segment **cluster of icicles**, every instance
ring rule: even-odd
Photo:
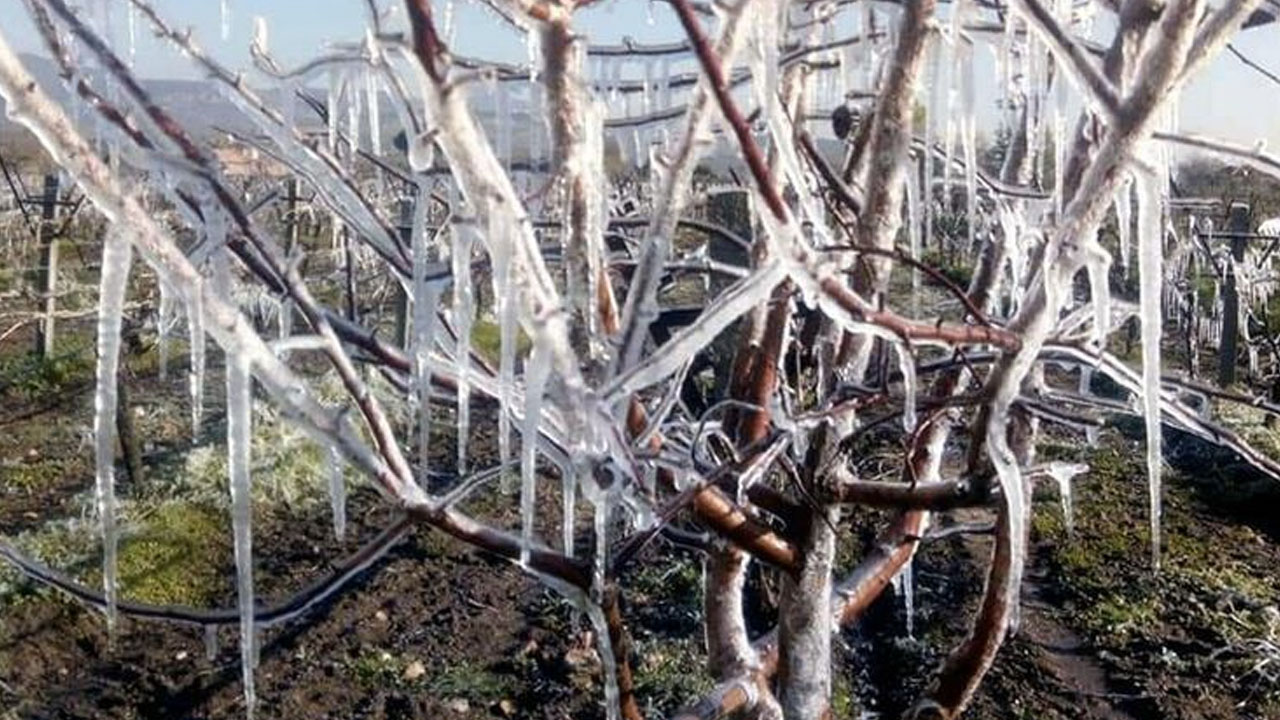
[[[626,483],[601,486],[593,463],[607,453],[612,425],[592,421],[579,428],[547,397],[555,375],[551,343],[535,335],[521,372],[516,343],[522,308],[509,213],[477,217],[447,176],[441,181],[453,213],[432,229],[427,210],[445,168],[436,160],[434,135],[417,130],[399,102],[384,113],[395,67],[373,34],[352,50],[358,62],[318,65],[314,75],[284,79],[280,121],[225,87],[227,98],[257,124],[290,165],[321,177],[315,156],[294,139],[294,92],[315,79],[327,80],[327,147],[334,154],[343,140],[376,156],[388,151],[384,127],[397,122],[408,138],[407,158],[419,187],[406,199],[379,185],[369,197],[411,204],[411,274],[404,287],[412,300],[408,402],[419,480],[426,483],[432,411],[432,376],[445,374],[457,385],[457,436],[471,434],[470,397],[477,390],[499,399],[499,468],[469,473],[466,442],[459,442],[454,474],[464,478],[445,498],[452,505],[516,465],[520,466],[521,563],[531,572],[538,460],[556,464],[564,480],[562,550],[573,555],[578,494],[594,506],[595,590],[600,588],[611,529],[623,514],[638,525],[653,521],[643,495]],[[967,215],[967,234],[949,241],[971,250],[986,238],[1002,238],[1008,252],[1004,305],[1016,309],[1034,269],[1032,248],[1044,239],[1038,228],[1063,210],[1057,191],[1041,199],[1011,199],[981,190],[978,166],[975,41],[964,25],[982,12],[972,0],[958,0],[941,23],[920,100],[926,112],[922,142],[914,144],[920,163],[906,178],[906,235],[914,257],[939,235],[938,216],[957,209]],[[778,104],[780,69],[802,60],[811,65],[805,112],[825,119],[835,105],[872,96],[883,83],[901,7],[864,2],[757,13],[730,48],[745,62],[729,66],[734,95],[742,105],[766,107],[758,130],[762,137],[787,137],[789,122]],[[700,69],[687,43],[647,46],[626,43],[587,49],[584,73],[603,133],[629,167],[649,169],[650,177],[624,191],[638,207],[688,194],[690,179],[663,172],[671,156],[708,152],[709,123],[685,120],[698,92]],[[1153,549],[1158,558],[1160,501],[1159,349],[1164,250],[1172,245],[1162,203],[1171,158],[1152,152],[1145,163],[1163,175],[1135,177],[1115,201],[1121,240],[1120,260],[1127,268],[1135,244],[1141,292],[1143,414],[1146,418]],[[1068,91],[1079,84],[1066,67],[1054,85],[1042,42],[1010,24],[993,44],[997,92],[1036,112],[1010,112],[1008,123],[1025,123],[1032,153],[1057,189],[1070,140],[1067,119],[1080,105]],[[108,623],[114,628],[117,593],[113,434],[121,318],[131,261],[128,241],[108,232],[103,255],[95,415],[98,507],[103,533]],[[251,522],[252,366],[232,351],[226,361],[227,445],[246,700],[252,710],[256,657]],[[505,170],[534,180],[546,170],[551,140],[545,121],[545,90],[537,73],[537,32],[530,32],[531,66],[522,73],[495,70],[468,92],[489,102],[486,135]],[[167,339],[182,309],[190,337],[191,432],[199,438],[205,392],[205,327],[199,292],[180,291],[162,282],[159,314],[161,373],[167,372]],[[192,258],[224,298],[237,298],[237,281],[226,246],[228,218],[212,198],[203,198],[199,214],[186,209],[184,220],[201,234]],[[482,256],[490,259],[500,344],[497,378],[475,369],[470,343],[478,306],[471,267]],[[394,255],[373,209],[350,190],[317,183],[320,200],[333,213],[333,226],[365,239],[358,253],[372,263],[369,247]],[[1107,276],[1112,257],[1100,248],[1087,268],[1094,298],[1070,312],[1097,343],[1114,328]],[[818,241],[829,233],[810,179],[787,142],[776,143],[782,180],[798,190],[798,215],[812,222]],[[723,325],[685,334],[667,363],[621,375],[622,389],[658,384],[716,335]],[[543,578],[579,602],[598,632],[611,713],[616,707],[611,651],[602,611],[592,598]],[[329,479],[335,533],[342,538],[345,523],[342,457],[334,448]],[[1264,302],[1274,291],[1273,273],[1239,267],[1250,303]],[[901,360],[908,431],[915,425],[915,358],[903,349]],[[756,305],[783,271],[775,266],[734,297],[743,308]],[[1055,466],[1047,472],[1059,485],[1068,517],[1071,479],[1080,466]],[[280,348],[287,348],[291,324],[288,304],[279,307]],[[186,208],[163,178],[173,171],[158,166],[152,170],[175,208]],[[1004,485],[1003,498],[1012,505],[1027,503],[1018,483]],[[587,202],[604,213],[612,198],[598,186]],[[1020,477],[1020,470],[996,453],[1000,479]],[[909,563],[899,581],[910,609],[912,580]],[[231,9],[221,0],[223,36],[230,32]],[[1072,26],[1083,33],[1093,20],[1077,11]],[[266,49],[266,27],[258,23],[254,43]],[[674,403],[671,391],[660,406],[659,421]],[[585,150],[598,158],[607,148],[600,141]],[[952,182],[962,185],[963,201],[953,202]],[[137,19],[129,12],[130,57]],[[1063,298],[1070,288],[1050,288],[1050,297]],[[912,304],[916,310],[919,281],[915,275]],[[1013,519],[1025,517],[1021,506],[1010,508]],[[442,332],[440,317],[448,318],[452,332]],[[646,466],[643,480],[651,483],[654,466]],[[1093,369],[1081,370],[1082,390]],[[653,307],[653,292],[639,306]]]

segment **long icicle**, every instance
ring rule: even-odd
[[[1140,305],[1141,323],[1143,384],[1143,410],[1146,432],[1146,455],[1149,490],[1152,563],[1155,569],[1159,570],[1161,557],[1161,536],[1160,532],[1162,504],[1161,469],[1161,435],[1160,390],[1162,318],[1161,311],[1162,264],[1161,197],[1153,179],[1139,174],[1134,181],[1138,199],[1137,208],[1139,240]]]
[[[453,321],[457,332],[456,362],[458,366],[457,393],[457,473],[465,473],[466,467],[470,420],[469,398],[470,394],[471,338],[474,308],[474,301],[471,277],[471,260],[474,229],[464,224],[454,224],[455,233],[452,259],[454,290]]]
[[[533,539],[536,490],[536,465],[538,438],[543,393],[551,371],[552,357],[544,339],[537,338],[525,374],[525,413],[522,430],[521,503],[521,564],[527,568]]]
[[[228,470],[230,479],[231,506],[240,621],[242,674],[247,717],[252,718],[256,699],[254,684],[255,649],[254,594],[252,563],[250,477],[251,410],[251,390],[250,368],[247,360],[234,356],[228,358],[227,381]]]
[[[103,580],[108,630],[113,636],[116,627],[118,594],[116,509],[114,468],[118,391],[117,387],[123,310],[132,258],[131,243],[114,229],[108,229],[103,246],[98,325],[94,430],[96,475],[95,494],[103,545]]]
[[[439,286],[428,282],[427,272],[430,252],[426,221],[426,210],[430,192],[424,186],[419,189],[412,222],[413,282],[413,301],[411,351],[413,366],[410,406],[418,425],[418,445],[419,483],[426,487],[429,462],[431,420],[430,387],[431,370],[430,353],[434,345],[440,293]]]
[[[191,403],[190,412],[193,441],[198,442],[200,437],[204,403],[204,386],[206,363],[206,350],[203,303],[201,290],[198,284],[188,292],[186,304],[190,344],[190,352],[189,391]]]

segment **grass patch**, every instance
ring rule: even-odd
[[[136,601],[164,605],[204,606],[223,594],[226,568],[219,559],[228,557],[227,540],[230,536],[227,512],[200,504],[172,502],[160,506],[148,516],[140,532],[127,537],[119,544],[118,565],[122,595]]]
[[[57,341],[53,352],[48,358],[33,352],[12,354],[0,357],[0,395],[9,394],[25,401],[32,401],[48,394],[56,393],[70,386],[90,381],[94,372],[93,348],[82,339],[69,338]]]

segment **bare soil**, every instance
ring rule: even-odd
[[[1280,718],[1280,689],[1248,670],[1260,660],[1242,642],[1266,631],[1266,618],[1280,602],[1280,548],[1274,516],[1253,511],[1256,501],[1221,501],[1204,467],[1174,453],[1181,468],[1169,477],[1166,566],[1158,576],[1149,567],[1140,440],[1112,431],[1099,446],[1087,450],[1096,470],[1077,479],[1075,532],[1068,538],[1054,492],[1040,493],[1019,632],[1005,646],[966,718],[1000,718]],[[266,631],[257,675],[258,718],[601,718],[595,644],[570,608],[506,563],[471,552],[450,539],[422,529],[346,591],[304,620]],[[216,655],[208,660],[198,629],[128,621],[112,641],[100,614],[20,582],[0,599],[0,718],[241,718],[244,714],[235,629],[224,628]],[[926,544],[917,561],[914,637],[906,636],[901,602],[889,593],[836,644],[841,667],[834,706],[836,717],[857,717],[860,708],[894,718],[910,706],[946,653],[964,634],[981,592],[990,538],[966,534]],[[91,390],[82,376],[37,397],[1,387],[0,428],[0,534],[7,539],[83,514],[92,479],[89,447],[81,442],[91,409]],[[636,640],[638,683],[651,717],[662,717],[707,684],[699,674],[698,565],[688,554],[644,557],[628,574],[624,609]],[[389,519],[389,511],[372,490],[351,496],[349,539],[338,544],[322,504],[303,513],[275,513],[254,528],[260,594],[276,598],[314,579]],[[180,430],[152,429],[147,459],[158,483],[188,448]],[[184,379],[178,374],[165,385],[141,374],[130,380],[136,402],[185,408]],[[228,538],[210,544],[205,562],[219,565],[222,580],[211,604],[232,606],[235,592]],[[877,515],[854,516],[844,551],[851,563],[874,537]],[[941,518],[941,523],[983,521],[979,514]],[[1201,458],[1220,474],[1245,471]],[[1077,438],[1064,440],[1056,453],[1080,450]],[[763,629],[767,607],[754,619]]]

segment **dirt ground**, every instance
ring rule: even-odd
[[[1039,490],[1020,628],[1003,649],[966,718],[1280,718],[1280,685],[1276,679],[1280,595],[1277,496],[1228,459],[1170,438],[1165,565],[1158,575],[1150,569],[1141,433],[1121,427],[1085,451],[1094,470],[1076,479],[1073,531],[1068,533],[1054,488]],[[452,540],[421,529],[332,602],[302,620],[265,631],[257,677],[258,718],[602,718],[597,657],[585,624],[562,602],[508,564],[470,552]],[[197,628],[125,621],[113,641],[100,615],[9,574],[0,578],[0,718],[239,718],[244,716],[235,628],[223,628],[214,658],[206,658],[205,639]],[[68,522],[86,524],[92,488],[91,446],[83,442],[93,403],[84,365],[34,370],[9,363],[0,395],[0,534],[87,582],[94,581],[99,551],[66,539]],[[982,588],[990,538],[966,533],[927,543],[915,564],[914,633],[907,636],[901,599],[886,594],[860,625],[843,633],[836,644],[841,666],[834,701],[836,717],[859,717],[860,710],[896,718],[919,695],[950,647],[963,637]],[[627,575],[623,606],[635,638],[637,682],[650,717],[663,717],[709,685],[701,669],[697,617],[700,569],[692,556],[680,552],[643,558]],[[326,501],[289,500],[255,515],[256,574],[260,597],[279,598],[319,576],[387,521],[390,512],[371,489],[353,484],[347,541],[334,540]],[[168,505],[152,502],[139,524],[169,565],[145,568],[133,586],[160,600],[230,607],[235,599],[229,529],[211,497],[212,511],[179,516],[162,535]],[[191,467],[181,460],[191,448],[185,427],[185,378],[177,366],[167,382],[157,382],[150,361],[140,360],[129,383],[147,436],[148,487],[121,486],[124,497],[157,497]],[[879,515],[851,516],[845,553],[851,562],[873,538]],[[1050,441],[1046,460],[1080,450],[1080,437]],[[982,511],[940,517],[940,524],[989,520]],[[211,399],[207,436],[216,447],[221,419]],[[208,396],[221,395],[213,373]],[[762,631],[768,608],[755,618]]]

